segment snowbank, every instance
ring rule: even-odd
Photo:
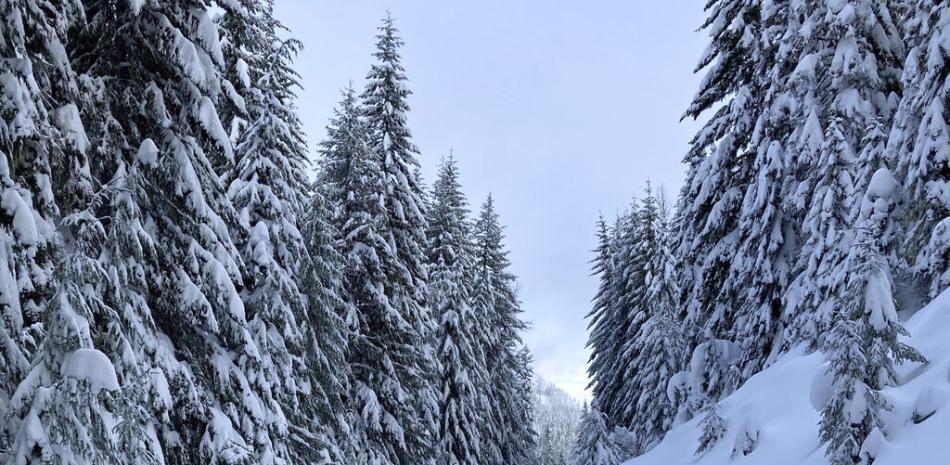
[[[702,456],[694,455],[701,431],[698,427],[700,417],[671,430],[659,445],[641,457],[628,461],[625,465],[730,465],[753,464],[786,465],[828,465],[818,438],[819,411],[827,397],[828,380],[824,373],[827,364],[822,354],[806,354],[799,350],[786,354],[770,368],[753,377],[734,393],[720,402],[720,413],[728,426],[727,434]],[[900,367],[901,385],[882,392],[895,408],[886,415],[886,439],[880,444],[875,465],[916,465],[945,464],[950,456],[950,442],[945,438],[950,430],[950,342],[950,289],[914,315],[905,325],[911,336],[906,342],[921,351],[929,361],[928,365],[910,364]],[[756,438],[754,446],[747,456],[742,451],[749,436]]]

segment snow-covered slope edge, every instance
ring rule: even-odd
[[[720,414],[729,426],[727,432],[713,447],[700,456],[694,455],[701,431],[698,418],[674,428],[656,448],[624,465],[686,465],[764,464],[773,465],[827,465],[823,447],[818,438],[819,412],[827,398],[830,382],[824,374],[827,364],[823,354],[805,354],[799,349],[784,356],[772,366],[748,380],[741,388],[720,402]],[[886,416],[886,440],[880,444],[875,465],[916,465],[945,464],[950,456],[950,370],[950,290],[944,292],[904,324],[911,335],[906,341],[925,355],[929,362],[926,366],[911,364],[900,367],[901,385],[882,392],[894,408]],[[732,453],[738,437],[744,437],[746,431],[757,434],[756,447],[747,455]]]

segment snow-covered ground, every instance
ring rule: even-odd
[[[823,447],[818,438],[819,413],[828,395],[830,381],[824,374],[827,364],[823,354],[806,354],[799,349],[786,355],[769,368],[753,377],[734,393],[720,402],[720,412],[729,429],[716,445],[700,456],[694,455],[701,431],[698,418],[674,428],[656,448],[624,465],[738,465],[745,464],[768,465],[827,465]],[[915,465],[946,464],[950,455],[950,298],[949,289],[904,323],[911,335],[906,342],[921,351],[930,362],[925,366],[910,364],[900,367],[900,385],[886,390],[882,393],[894,408],[886,416],[886,438],[878,446],[876,465]],[[757,438],[755,448],[746,456],[733,450],[745,435]]]

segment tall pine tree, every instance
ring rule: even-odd
[[[895,365],[907,361],[924,362],[925,358],[914,349],[898,340],[898,336],[907,334],[899,321],[893,293],[893,284],[887,260],[883,257],[880,238],[890,215],[897,182],[887,169],[879,169],[872,178],[864,198],[857,237],[848,257],[848,279],[843,296],[841,309],[827,342],[830,364],[828,370],[833,378],[831,397],[822,412],[821,440],[829,442],[825,453],[833,465],[849,465],[873,462],[873,452],[864,447],[866,440],[872,435],[883,435],[884,422],[882,416],[891,406],[879,395],[882,388],[894,385],[897,379]]]
[[[431,308],[439,317],[436,346],[440,367],[438,383],[439,401],[439,448],[436,461],[446,465],[475,465],[480,464],[482,440],[480,430],[488,419],[488,400],[477,387],[488,385],[483,348],[474,335],[483,328],[478,327],[471,303],[472,287],[472,248],[467,213],[467,203],[461,191],[456,161],[451,156],[442,163],[432,190],[428,226],[429,297]]]
[[[950,197],[946,194],[945,181],[950,173],[950,126],[947,122],[946,104],[948,93],[947,59],[950,55],[950,47],[946,46],[950,31],[950,6],[943,2],[928,0],[919,0],[911,3],[905,25],[909,50],[907,54],[902,79],[904,94],[895,117],[888,142],[888,156],[897,160],[896,173],[905,187],[906,202],[904,207],[906,228],[901,253],[921,278],[931,297],[935,296],[950,284],[950,214]]]
[[[233,159],[232,146],[216,112],[219,102],[226,96],[221,71],[224,60],[216,28],[205,2],[124,3],[84,1],[88,26],[75,35],[72,52],[77,70],[85,74],[98,99],[83,114],[90,123],[92,145],[107,153],[99,170],[111,176],[116,187],[109,205],[114,212],[106,228],[117,238],[104,262],[119,289],[114,306],[130,319],[139,338],[130,348],[145,373],[145,391],[152,414],[148,427],[160,445],[165,463],[236,463],[267,458],[280,439],[281,416],[274,402],[275,389],[261,377],[262,351],[249,330],[247,314],[238,290],[243,284],[244,265],[230,233],[238,230],[237,216],[211,164],[212,159]]]
[[[636,355],[627,368],[628,388],[633,394],[630,407],[632,423],[620,426],[631,429],[635,438],[635,453],[642,453],[658,442],[673,424],[674,410],[667,396],[667,381],[682,368],[683,335],[676,318],[679,307],[679,291],[676,279],[676,264],[669,247],[667,223],[657,199],[648,186],[640,211],[641,242],[638,246],[643,261],[645,294],[639,311],[646,313],[646,320],[629,344],[632,348],[628,351]]]
[[[490,194],[482,205],[472,232],[474,247],[474,282],[472,300],[473,312],[478,323],[477,334],[481,335],[479,345],[483,348],[488,379],[487,389],[491,412],[482,429],[482,463],[507,463],[520,465],[533,463],[535,440],[533,423],[531,355],[521,341],[521,333],[527,326],[520,316],[522,311],[517,296],[515,276],[510,272],[510,262],[504,243],[504,234],[493,198]]]

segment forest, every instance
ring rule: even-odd
[[[674,197],[650,182],[624,210],[597,221],[591,271],[599,286],[586,313],[590,402],[580,402],[536,373],[523,306],[495,195],[469,202],[457,158],[444,156],[429,183],[409,123],[411,92],[395,13],[382,12],[362,86],[343,86],[319,144],[310,145],[301,115],[299,58],[303,43],[276,17],[274,0],[0,0],[0,464],[129,465],[578,465],[771,464],[859,465],[938,464],[950,451],[942,437],[950,428],[950,293],[950,112],[950,4],[934,0],[707,0],[701,32],[709,39],[695,69],[703,79],[681,119],[701,122],[682,158],[686,178]]]
[[[747,457],[746,463],[805,463],[843,465],[882,463],[940,463],[939,453],[910,457],[887,449],[906,425],[923,424],[921,447],[931,448],[945,425],[927,420],[944,404],[931,396],[946,380],[906,392],[914,378],[942,366],[946,342],[929,349],[932,336],[916,339],[904,328],[908,318],[925,320],[947,310],[939,301],[920,310],[944,292],[948,283],[948,134],[947,117],[950,4],[930,1],[752,1],[712,0],[706,6],[709,43],[697,66],[704,78],[683,118],[706,118],[683,160],[688,174],[671,213],[665,213],[649,189],[613,222],[600,221],[594,270],[601,283],[589,315],[593,406],[582,422],[574,456],[576,465],[612,464],[645,454],[631,463],[727,463]],[[773,409],[798,393],[769,383],[791,381],[780,372],[795,364],[808,364],[811,396],[800,419],[777,431],[764,426],[775,420],[753,409]],[[797,436],[807,432],[808,442],[779,451],[781,437]],[[918,339],[936,356],[931,360],[914,346]],[[673,431],[690,431],[690,438],[671,438]],[[748,402],[744,413],[734,405]]]
[[[530,355],[520,339],[524,323],[504,243],[503,227],[490,196],[473,217],[461,189],[455,161],[446,158],[431,188],[420,179],[417,151],[406,123],[408,88],[399,53],[402,43],[391,16],[382,19],[364,90],[345,89],[318,154],[309,153],[295,101],[300,79],[293,62],[300,46],[274,17],[272,0],[203,1],[14,0],[0,2],[0,184],[0,303],[0,462],[12,464],[409,464],[528,463],[534,459]]]

